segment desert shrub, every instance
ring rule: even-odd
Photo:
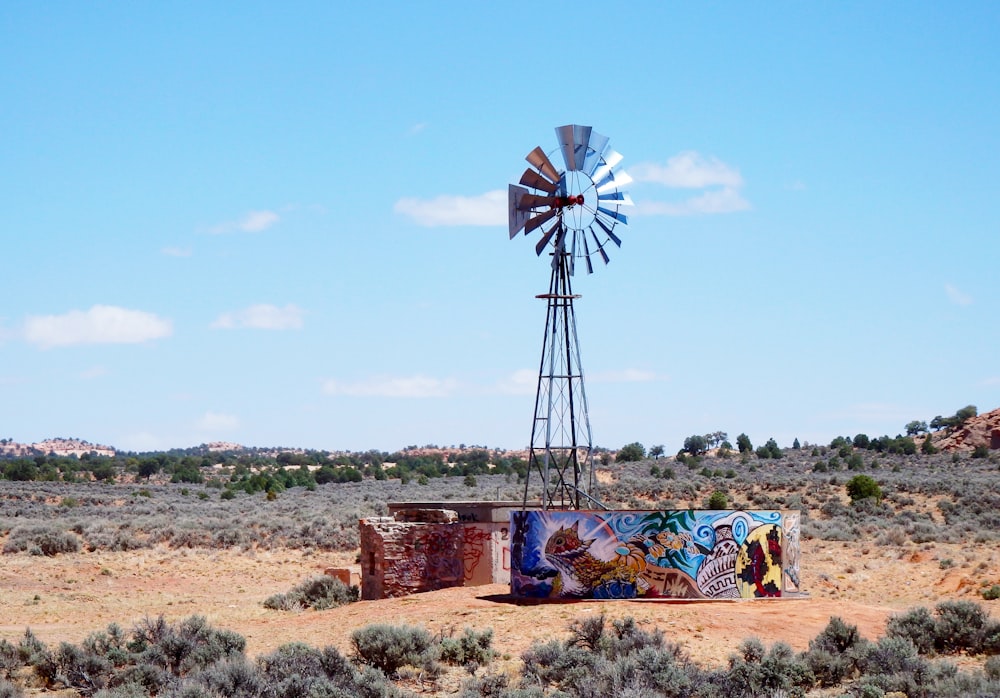
[[[857,655],[867,642],[860,636],[857,626],[848,624],[838,617],[832,617],[822,632],[810,641],[808,649],[803,656],[803,660],[821,686],[835,686],[854,673],[857,666]]]
[[[3,553],[14,553],[26,551],[36,555],[54,556],[61,553],[74,553],[80,551],[80,542],[77,536],[72,533],[47,525],[40,526],[20,526],[12,529],[3,548]]]
[[[889,618],[886,628],[886,637],[904,639],[909,640],[920,654],[927,654],[934,650],[935,622],[929,611],[923,607],[918,607]]]
[[[24,698],[25,694],[23,690],[18,686],[9,682],[5,679],[0,678],[0,698]]]
[[[388,676],[394,676],[400,668],[408,665],[419,667],[435,660],[435,646],[429,632],[422,628],[381,624],[374,624],[354,631],[351,636],[351,641],[354,655],[360,663],[379,669]]]
[[[128,648],[141,662],[159,666],[177,676],[182,676],[196,670],[205,668],[215,662],[229,657],[242,655],[245,649],[245,638],[235,632],[227,630],[216,630],[209,625],[205,617],[196,615],[183,620],[175,625],[168,624],[161,615],[156,619],[145,618],[134,630]]]
[[[454,665],[466,667],[474,671],[476,667],[489,664],[496,654],[492,648],[493,632],[491,628],[481,632],[467,626],[458,638],[450,637],[442,638],[440,642],[440,658],[443,662]]]
[[[724,686],[729,695],[773,695],[804,696],[806,687],[814,683],[813,675],[806,663],[795,655],[789,646],[781,642],[775,643],[768,652],[758,638],[748,638],[741,643],[737,652],[729,657],[729,669],[725,677]]]
[[[964,651],[976,654],[1000,652],[1000,623],[990,620],[989,615],[980,605],[970,601],[944,601],[935,607],[934,641],[935,649],[944,653]]]
[[[4,639],[0,639],[0,678],[10,678],[13,672],[23,664],[17,646]]]
[[[274,610],[298,610],[312,608],[316,610],[324,610],[341,606],[357,601],[359,597],[359,589],[355,586],[347,586],[341,581],[329,575],[320,575],[303,582],[295,587],[289,592],[271,596],[262,603],[265,607]]]
[[[598,660],[598,654],[576,646],[570,646],[555,640],[543,644],[535,643],[522,654],[523,676],[543,686],[552,686],[572,693],[574,688],[592,681],[596,675]]]
[[[993,600],[1000,599],[1000,585],[994,584],[989,588],[982,591],[982,596],[984,599],[989,601]]]
[[[986,661],[984,665],[984,673],[989,680],[996,681],[1000,681],[1000,656],[991,656]]]

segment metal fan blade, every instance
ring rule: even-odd
[[[550,209],[550,210],[535,216],[532,218],[525,224],[524,229],[525,235],[530,233],[554,217],[559,211],[559,209]]]
[[[612,227],[610,227],[602,221],[599,217],[595,217],[595,222],[601,227],[611,240],[615,243],[617,247],[621,248],[621,242],[620,238],[613,233]],[[593,234],[593,230],[591,227],[591,231]],[[596,234],[595,237],[596,240]]]
[[[563,156],[568,171],[578,171],[583,169],[584,164],[588,149],[592,128],[588,126],[574,125],[568,125],[556,128],[556,134]]]
[[[529,194],[528,190],[522,187],[510,183],[508,191],[508,217],[510,240],[526,225],[530,218],[530,211],[520,209],[520,199]]]
[[[581,235],[582,239],[584,248],[584,256],[589,275],[593,273],[593,267],[588,243],[586,235],[583,234]]]
[[[540,147],[537,147],[526,156],[526,160],[532,165],[546,178],[552,182],[558,184],[560,177],[559,173],[554,167],[544,152]]]
[[[544,233],[538,242],[535,247],[536,255],[540,256],[542,252],[548,244],[552,237],[561,226],[557,223],[551,227],[548,231]]]
[[[574,230],[572,234],[571,250],[568,257],[569,271],[570,275],[574,275],[575,269],[575,263],[578,239],[579,235],[578,231]]]
[[[597,250],[603,258],[605,264],[609,264],[609,258],[607,254],[604,250],[592,228],[591,227],[591,232],[594,237],[595,245],[597,246]]]
[[[596,191],[599,195],[611,189],[623,187],[632,182],[633,178],[624,171],[620,171],[616,173],[610,173],[602,180],[595,183]]]
[[[607,150],[603,158],[603,162],[601,162],[594,172],[589,175],[593,181],[597,181],[606,177],[608,173],[622,161],[623,156],[615,150]]]
[[[534,189],[545,191],[551,194],[555,194],[558,189],[558,185],[549,181],[537,173],[535,170],[529,168],[521,175],[520,184],[525,185]]]
[[[584,163],[581,169],[587,176],[592,176],[593,172],[599,167],[602,161],[602,157],[609,143],[609,139],[601,134],[592,131],[590,137],[587,152],[585,156]]]
[[[559,203],[559,199],[556,197],[544,196],[527,193],[520,197],[519,202],[519,206],[522,210],[535,209],[543,207],[554,207]]]
[[[602,194],[597,197],[599,202],[611,201],[616,202],[617,205],[622,206],[630,206],[634,204],[629,195],[623,192],[615,191],[616,192]]]
[[[613,211],[604,207],[598,206],[597,209],[599,212],[610,217],[611,217],[620,222],[627,225],[627,216],[617,211]]]

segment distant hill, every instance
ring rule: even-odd
[[[85,440],[77,439],[54,438],[30,444],[18,443],[8,439],[0,440],[0,457],[28,457],[36,455],[74,456],[79,457],[88,454],[100,456],[112,457],[116,456],[116,450],[109,446],[89,443]]]

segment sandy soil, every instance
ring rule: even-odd
[[[756,635],[768,644],[781,640],[802,651],[834,615],[858,626],[865,638],[879,638],[890,614],[919,605],[931,607],[943,599],[963,598],[980,601],[982,588],[1000,581],[1000,544],[969,547],[947,544],[908,545],[884,548],[864,544],[802,541],[803,587],[809,598],[735,602],[592,601],[519,603],[509,597],[507,587],[499,585],[450,589],[398,599],[366,601],[327,611],[284,612],[264,609],[263,600],[333,566],[352,564],[354,555],[306,554],[297,551],[259,552],[160,549],[125,553],[84,553],[46,558],[21,554],[0,556],[0,637],[16,642],[28,626],[45,643],[75,642],[115,621],[127,629],[144,617],[162,615],[172,622],[199,613],[217,627],[235,630],[247,638],[249,655],[265,653],[286,642],[299,641],[316,646],[334,645],[347,654],[351,630],[376,622],[423,625],[433,632],[460,632],[466,626],[494,629],[494,646],[512,662],[534,641],[565,637],[568,622],[588,614],[605,613],[610,619],[629,615],[648,627],[659,627],[703,665],[720,665],[743,638]]]

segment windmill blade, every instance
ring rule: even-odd
[[[536,195],[530,193],[526,193],[519,198],[519,208],[523,210],[535,209],[543,207],[554,207],[559,203],[559,199],[556,197]]]
[[[578,171],[583,169],[584,164],[588,149],[592,128],[588,126],[574,125],[567,125],[556,128],[556,134],[565,163],[567,171]]]
[[[510,239],[513,239],[516,235],[526,224],[530,218],[530,211],[520,209],[520,199],[529,194],[528,190],[522,187],[516,185],[510,184],[508,190],[508,218]]]
[[[553,243],[554,252],[552,256],[551,265],[553,269],[557,268],[561,259],[565,253],[565,249],[566,229],[562,224],[557,225],[558,230]]]
[[[597,197],[598,201],[601,202],[613,201],[619,206],[631,206],[635,204],[627,193],[615,191],[614,192],[602,194]]]
[[[595,183],[596,191],[599,195],[611,189],[623,187],[632,182],[633,178],[624,171],[620,171],[616,173],[611,172],[602,180]]]
[[[579,234],[575,229],[572,234],[571,250],[568,258],[569,272],[571,276],[575,274],[575,260],[577,256],[577,246]]]
[[[558,185],[549,181],[537,173],[535,170],[528,168],[522,175],[519,183],[537,190],[544,191],[554,195],[558,189]]]
[[[584,173],[591,177],[602,161],[602,157],[608,145],[609,141],[608,137],[592,131],[590,136],[589,147],[587,151],[582,169]]]
[[[608,150],[603,158],[603,163],[600,164],[590,176],[592,180],[597,181],[602,179],[608,175],[623,159],[622,155],[616,151],[612,150]]]
[[[587,240],[586,234],[581,234],[584,250],[584,257],[588,271],[588,275],[593,273],[593,267],[589,247]]]
[[[542,252],[549,243],[552,237],[561,227],[558,222],[551,227],[548,231],[544,233],[538,242],[535,247],[536,255],[540,256]]]
[[[621,240],[613,232],[612,227],[610,227],[602,221],[599,217],[595,217],[595,222],[602,228],[609,238],[615,243],[617,247],[621,248]],[[591,227],[591,231],[593,234],[593,230]],[[595,237],[596,240],[596,234]]]
[[[604,250],[602,246],[592,228],[591,227],[591,232],[594,237],[594,241],[598,251],[603,259],[606,266],[609,262],[609,258],[607,254]]]
[[[533,166],[547,179],[553,183],[558,184],[560,179],[560,175],[544,152],[540,147],[537,147],[526,156],[526,160]]]
[[[554,217],[560,210],[553,208],[532,218],[525,224],[524,229],[525,235],[530,233]]]
[[[598,206],[597,210],[601,213],[614,219],[622,223],[627,225],[628,221],[626,215],[621,213],[617,211],[613,211],[604,207]]]

